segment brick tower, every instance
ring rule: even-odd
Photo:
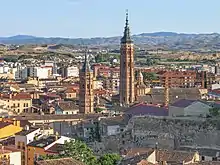
[[[87,58],[87,54],[85,54],[85,60],[81,70],[80,71],[80,80],[79,103],[79,112],[84,114],[93,113],[94,111],[94,101],[93,84],[93,71],[91,70],[89,62]]]
[[[135,99],[134,84],[134,76],[135,78],[134,71],[134,49],[133,42],[130,35],[130,30],[128,22],[128,12],[126,12],[126,23],[124,31],[124,34],[121,40],[121,46],[120,53],[121,51],[120,62],[120,105],[123,106],[128,106],[132,103],[133,103]]]

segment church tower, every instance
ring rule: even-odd
[[[79,112],[84,114],[93,113],[94,111],[94,101],[93,84],[93,73],[90,66],[89,62],[87,58],[87,53],[85,53],[85,60],[83,65],[80,71],[80,75],[79,73],[80,78],[79,101]]]
[[[135,78],[134,71],[134,47],[133,42],[130,35],[130,30],[128,22],[128,11],[126,14],[126,22],[124,32],[124,34],[121,40],[121,46],[120,53],[121,51],[120,62],[120,105],[123,106],[127,106],[135,101],[134,82],[135,81],[134,76]]]

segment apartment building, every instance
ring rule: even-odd
[[[173,87],[188,88],[195,87],[196,79],[197,74],[196,73],[195,71],[161,71],[157,73],[159,77],[161,85],[164,86],[165,86],[165,82],[167,78],[169,86],[169,87]]]
[[[30,94],[28,93],[11,93],[9,94],[0,94],[0,104],[5,106],[6,108],[15,112],[18,114],[26,112],[31,112],[32,103],[32,99]]]

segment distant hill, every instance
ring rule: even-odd
[[[150,48],[157,47],[167,49],[175,49],[196,50],[200,49],[213,50],[220,50],[220,34],[216,33],[206,34],[189,34],[169,32],[156,32],[154,33],[144,33],[132,36],[133,40],[136,45],[144,45]],[[6,37],[0,37],[0,44],[57,44],[80,45],[119,45],[120,41],[120,36],[105,38],[106,37],[88,38],[48,38],[38,37],[26,35],[16,35],[18,36]]]

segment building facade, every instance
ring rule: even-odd
[[[130,29],[128,23],[128,12],[126,15],[126,23],[124,33],[124,35],[121,40],[121,47],[120,52],[121,50],[120,63],[120,91],[120,105],[123,106],[127,106],[135,101],[134,82],[135,78],[134,80],[134,47],[133,42],[130,35]]]
[[[79,99],[79,112],[84,114],[93,113],[94,111],[94,96],[93,89],[94,91],[93,78],[93,73],[90,67],[90,66],[89,62],[87,58],[87,54],[85,54],[85,60],[82,69],[80,71],[80,82]]]

